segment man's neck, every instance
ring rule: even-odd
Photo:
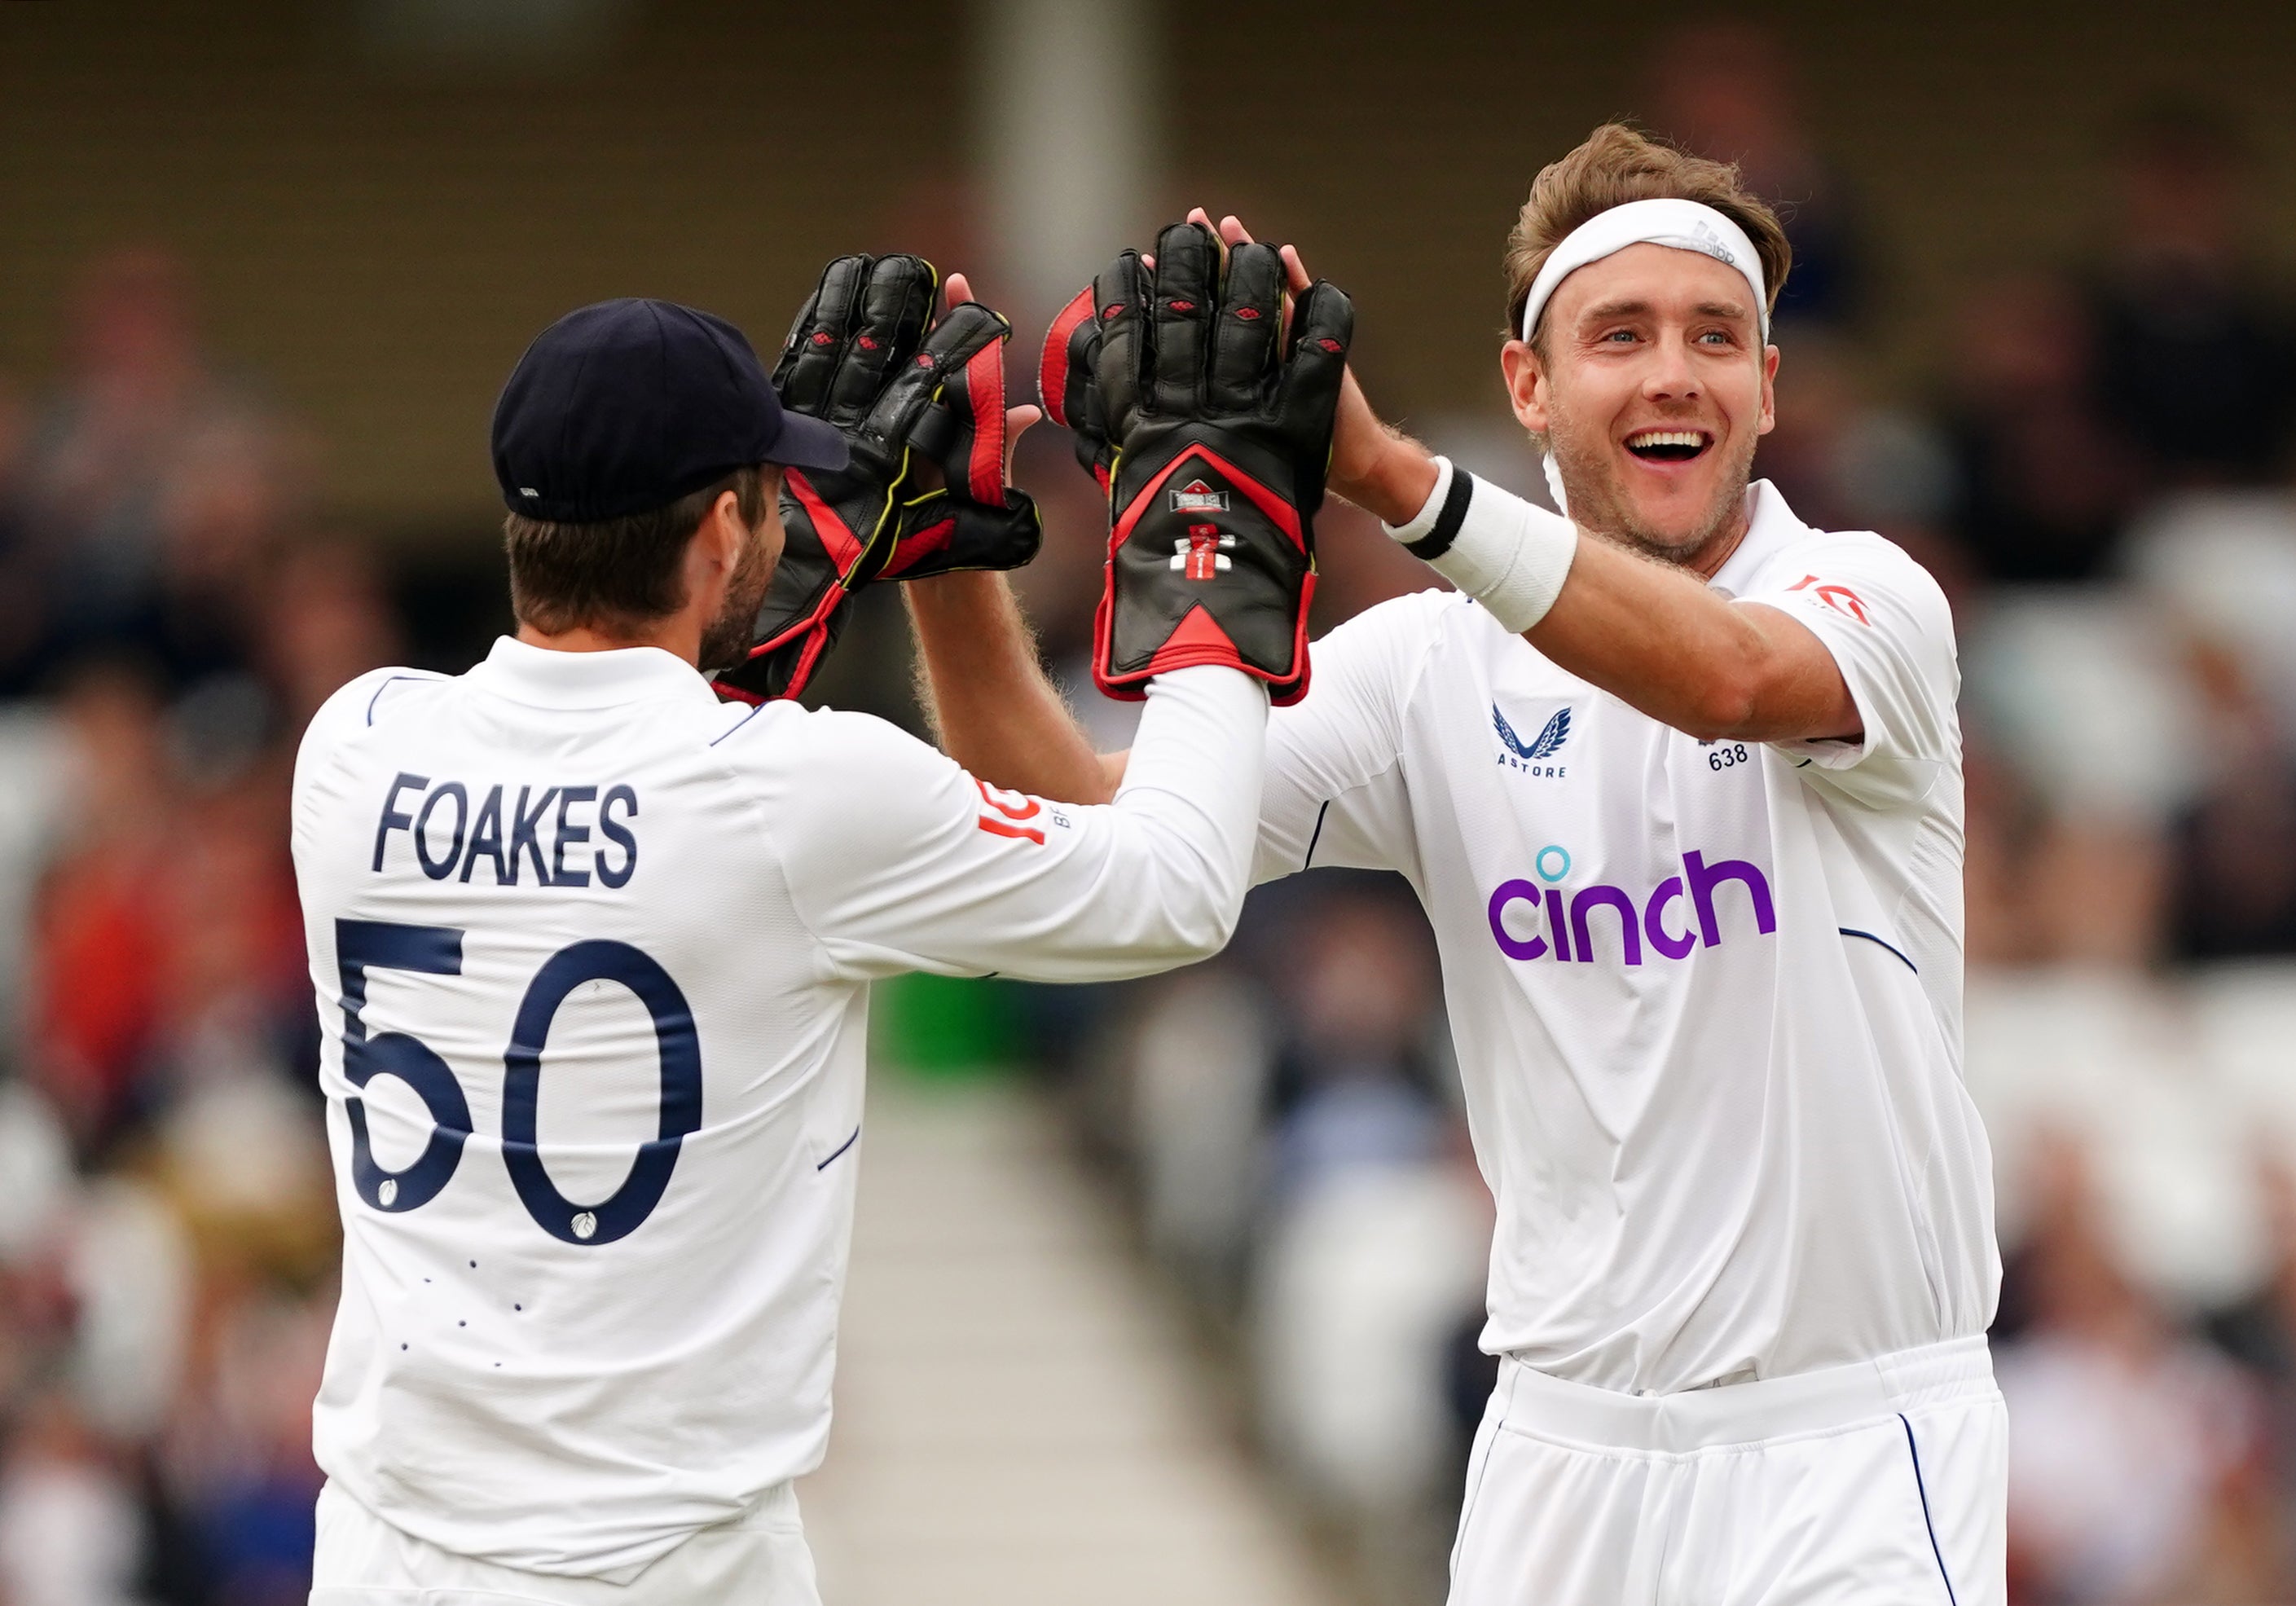
[[[597,652],[652,646],[671,653],[691,665],[699,666],[701,628],[681,618],[664,621],[659,627],[628,634],[582,626],[559,633],[545,633],[521,620],[515,638],[524,643],[546,650],[570,652]]]
[[[1743,505],[1742,492],[1733,515],[1682,561],[1684,567],[1702,579],[1710,581],[1742,544],[1751,529],[1751,519]]]
[[[1640,538],[1628,531],[1608,529],[1584,521],[1578,524],[1581,530],[1628,551],[1693,575],[1703,580],[1710,580],[1741,545],[1751,528],[1751,519],[1742,505],[1708,534],[1688,547],[1670,546]]]

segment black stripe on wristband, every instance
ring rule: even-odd
[[[1436,523],[1426,537],[1406,545],[1406,550],[1422,561],[1431,561],[1447,552],[1454,543],[1463,525],[1472,496],[1472,474],[1455,466],[1449,488]]]

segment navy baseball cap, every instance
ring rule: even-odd
[[[537,336],[517,363],[498,399],[491,428],[494,468],[508,508],[551,522],[595,522],[663,507],[743,467],[765,463],[824,471],[845,468],[849,453],[843,435],[820,420],[786,410],[749,341],[736,326],[710,314],[661,300],[622,298],[582,307],[559,319]]]

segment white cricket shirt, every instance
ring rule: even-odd
[[[1879,536],[1813,531],[1765,480],[1750,488],[1751,529],[1711,583],[1724,594],[1786,610],[1831,650],[1860,709],[1858,742],[1702,743],[1562,670],[1464,595],[1427,592],[1375,607],[1317,643],[1312,692],[1271,723],[1257,878],[1324,864],[1395,869],[1414,884],[1434,926],[1476,1154],[1498,1207],[1483,1346],[1562,1379],[1652,1394],[1808,1371],[1987,1330],[1999,1284],[1988,1144],[1961,1078],[1963,791],[1955,643],[1948,602],[1926,571]],[[1496,517],[1506,492],[1477,480],[1467,518]]]
[[[1155,681],[1124,789],[1111,807],[1062,806],[982,786],[936,750],[867,716],[723,705],[693,668],[654,648],[574,655],[504,641],[462,677],[380,670],[342,689],[315,717],[296,766],[292,842],[324,1037],[321,1074],[345,1233],[343,1289],[314,1424],[320,1466],[362,1506],[419,1539],[512,1568],[624,1580],[698,1528],[732,1518],[822,1458],[857,1157],[869,979],[909,970],[1072,980],[1139,975],[1216,952],[1234,927],[1249,868],[1267,705],[1257,685],[1229,669],[1187,669]]]

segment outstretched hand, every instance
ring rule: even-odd
[[[1418,443],[1380,422],[1349,366],[1344,376],[1338,406],[1327,483],[1331,490],[1391,524],[1404,524],[1418,514],[1436,484],[1437,471],[1430,455]],[[1192,209],[1187,220],[1213,230],[1227,247],[1252,242],[1254,237],[1237,217],[1226,214],[1215,224],[1204,208]],[[1313,282],[1296,247],[1287,243],[1278,250],[1289,283],[1284,312],[1288,328],[1291,297],[1304,291]]]

